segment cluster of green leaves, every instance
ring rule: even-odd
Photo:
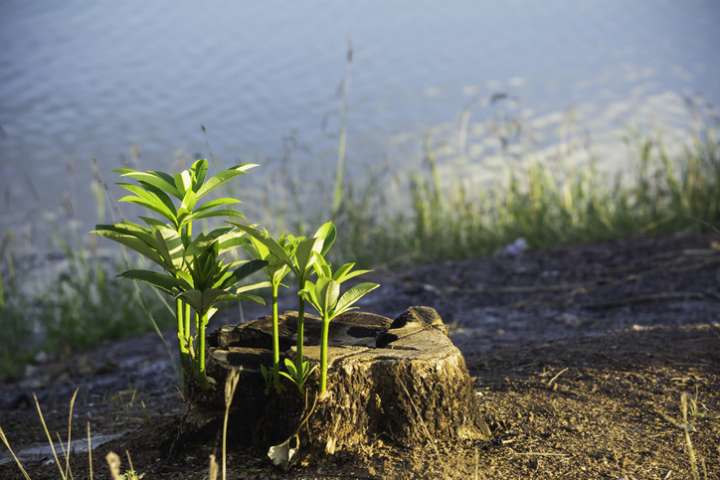
[[[301,392],[312,370],[309,363],[303,357],[305,302],[309,303],[322,318],[321,352],[320,367],[321,371],[320,394],[324,394],[327,390],[328,348],[329,323],[338,316],[352,309],[354,304],[380,285],[368,282],[357,284],[340,296],[341,284],[349,280],[369,272],[369,270],[354,270],[355,263],[346,263],[334,272],[327,256],[335,242],[337,233],[335,225],[331,222],[326,222],[310,237],[283,236],[276,240],[267,231],[244,225],[236,224],[238,228],[248,233],[259,257],[268,261],[268,273],[271,277],[271,283],[277,282],[277,286],[291,270],[295,276],[299,305],[298,314],[296,359],[285,359],[286,371],[279,371],[279,349],[277,303],[276,290],[273,290],[273,379],[277,384],[277,374],[289,378]],[[266,370],[266,379],[271,378]]]
[[[211,217],[242,218],[242,212],[226,206],[239,203],[238,199],[223,197],[200,203],[203,198],[230,179],[244,174],[257,165],[251,164],[237,165],[208,178],[208,161],[203,159],[194,162],[190,168],[173,175],[158,171],[140,171],[120,168],[117,172],[137,183],[121,182],[120,186],[133,194],[122,197],[120,201],[140,205],[155,213],[155,217],[139,216],[144,224],[124,221],[111,225],[98,225],[94,231],[97,235],[111,239],[139,253],[153,262],[164,271],[136,269],[126,271],[120,276],[147,282],[175,298],[178,344],[186,380],[199,380],[201,385],[207,385],[205,374],[205,331],[210,318],[224,302],[239,300],[263,301],[249,292],[264,285],[260,284],[240,286],[241,281],[266,265],[265,261],[228,261],[222,254],[234,250],[244,244],[244,233],[231,226],[220,227],[192,238],[193,221]]]
[[[93,233],[113,240],[143,255],[162,270],[133,269],[122,272],[121,277],[147,282],[175,299],[178,345],[186,378],[203,386],[209,386],[205,373],[205,330],[212,315],[226,302],[249,300],[263,303],[262,298],[250,292],[270,286],[272,295],[273,331],[273,366],[262,370],[269,384],[279,388],[281,376],[291,380],[302,393],[312,370],[304,356],[304,321],[305,303],[309,302],[323,317],[323,335],[321,349],[321,392],[326,391],[327,375],[328,328],[331,320],[350,309],[355,302],[379,285],[367,283],[357,285],[340,297],[340,284],[367,272],[363,270],[352,271],[355,264],[344,264],[334,274],[326,256],[336,240],[336,226],[331,222],[325,223],[310,237],[285,234],[275,239],[264,229],[236,222],[243,217],[241,212],[227,206],[239,203],[237,199],[226,197],[201,202],[205,196],[227,181],[253,168],[254,164],[241,164],[207,178],[208,164],[206,160],[198,160],[188,169],[173,175],[164,172],[121,169],[117,172],[136,183],[120,182],[120,186],[131,193],[119,200],[139,205],[153,212],[156,216],[140,216],[142,224],[125,220],[111,225],[98,225]],[[296,354],[294,359],[285,359],[286,371],[280,371],[278,295],[283,281],[291,272],[294,276],[299,305],[298,313]],[[228,224],[192,237],[193,221],[211,217],[222,217]],[[228,260],[226,253],[233,251],[241,246],[255,258],[251,260]],[[268,280],[241,286],[242,280],[263,269]]]
[[[306,280],[304,287],[300,294],[316,311],[322,317],[321,348],[321,360],[320,395],[326,394],[327,388],[328,354],[329,347],[328,342],[330,322],[340,315],[356,308],[354,305],[367,294],[379,287],[378,283],[366,282],[358,283],[341,295],[341,285],[351,279],[366,274],[370,270],[353,270],[356,263],[346,263],[333,272],[333,268],[326,258],[319,253],[315,253],[315,261],[314,266],[317,276],[316,281]]]
[[[251,226],[239,224],[233,224],[238,228],[248,234],[253,240],[254,244],[260,245],[272,259],[271,264],[284,265],[294,275],[298,294],[298,317],[296,333],[296,355],[294,360],[285,359],[286,372],[279,371],[279,347],[277,305],[277,296],[273,300],[273,335],[274,357],[273,373],[283,376],[295,383],[299,390],[303,391],[306,382],[312,372],[309,362],[304,359],[304,326],[305,298],[298,293],[304,288],[305,283],[313,272],[313,264],[318,254],[325,255],[335,243],[336,235],[336,230],[333,222],[327,222],[320,227],[312,237],[286,235],[279,240],[274,238],[265,230]],[[276,374],[273,381],[277,384]]]

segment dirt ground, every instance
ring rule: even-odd
[[[714,243],[716,236],[676,235],[671,237],[636,239],[556,250],[429,265],[401,272],[378,271],[374,275],[384,286],[363,305],[364,310],[393,316],[411,305],[433,305],[451,327],[451,336],[464,354],[495,437],[491,441],[446,443],[430,438],[426,445],[411,449],[378,441],[361,451],[325,457],[309,454],[287,474],[272,468],[261,452],[235,448],[228,455],[229,478],[394,478],[678,479],[693,478],[693,464],[700,478],[720,479],[720,252]],[[0,392],[0,423],[17,452],[45,439],[31,396],[36,392],[51,430],[66,438],[68,401],[74,389],[79,388],[73,423],[73,438],[83,437],[88,420],[94,434],[123,434],[92,452],[95,478],[107,478],[103,457],[109,451],[130,452],[135,468],[149,479],[207,479],[208,457],[218,444],[212,440],[186,447],[168,459],[167,446],[176,434],[184,409],[176,388],[176,373],[165,346],[155,334],[106,345],[83,355],[34,366],[21,381],[2,385]],[[26,463],[32,479],[58,478],[57,468],[42,455]],[[72,456],[74,478],[86,478],[87,452]],[[0,466],[0,478],[23,478],[12,463]],[[172,348],[172,334],[166,338]]]

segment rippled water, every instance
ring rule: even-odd
[[[332,178],[340,101],[336,91],[345,71],[346,43],[351,38],[354,51],[348,100],[348,159],[356,173],[389,157],[397,167],[417,160],[421,136],[430,131],[443,159],[462,157],[480,165],[490,164],[498,145],[486,123],[493,118],[482,105],[493,93],[505,92],[518,100],[513,110],[533,132],[532,146],[545,150],[563,139],[564,126],[570,123],[578,136],[590,131],[596,145],[612,144],[629,124],[646,129],[681,129],[691,123],[685,98],[720,104],[719,22],[720,4],[714,1],[516,1],[500,2],[478,1],[436,2],[412,0],[389,2],[207,2],[152,1],[154,2],[0,1],[0,227],[17,229],[39,223],[43,211],[71,200],[74,214],[85,225],[95,220],[87,168],[95,157],[104,176],[136,147],[143,167],[168,167],[178,156],[212,152],[220,161],[259,160],[270,170],[292,144],[292,161],[307,177]],[[207,126],[207,138],[199,126]]]

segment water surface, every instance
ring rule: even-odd
[[[397,168],[416,163],[422,136],[430,131],[450,174],[456,158],[482,166],[497,161],[498,143],[489,125],[498,111],[482,106],[493,93],[504,92],[518,100],[510,108],[532,134],[522,148],[546,149],[572,136],[592,139],[602,157],[628,127],[672,133],[693,126],[686,101],[720,103],[720,65],[716,60],[720,37],[720,4],[711,0],[680,2],[574,1],[440,2],[405,0],[390,2],[283,1],[198,3],[164,0],[152,1],[94,2],[0,1],[0,228],[31,229],[43,221],[42,212],[64,206],[83,227],[95,221],[88,166],[96,158],[103,177],[110,180],[109,169],[139,153],[139,166],[165,168],[196,153],[212,154],[221,164],[259,160],[269,172],[285,159],[308,180],[332,178],[339,125],[339,83],[349,71],[348,160],[355,175],[388,159]],[[349,38],[353,46],[353,64],[346,71],[346,49]],[[464,110],[468,115],[466,129],[458,136]]]

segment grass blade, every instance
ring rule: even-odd
[[[88,479],[93,480],[93,469],[92,446],[92,442],[90,422],[88,421],[86,424],[87,439],[88,457]]]
[[[23,465],[13,450],[10,443],[5,434],[4,430],[0,426],[0,440],[9,451],[16,464],[18,468],[21,472],[25,480],[31,480],[31,478],[28,474]]]
[[[54,442],[48,428],[41,408],[37,396],[33,394],[34,403],[43,428],[53,456],[56,465],[59,471],[62,480],[68,480],[63,470],[56,451],[55,447]]]
[[[76,399],[79,390],[80,389],[76,388],[72,395],[69,406],[68,423],[67,443],[66,454],[65,476],[68,478],[72,478],[70,467],[70,457],[72,429],[72,423],[74,407]]]

